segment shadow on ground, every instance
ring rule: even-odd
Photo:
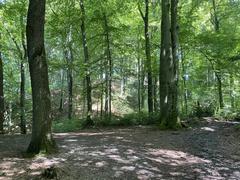
[[[4,136],[0,137],[0,180],[15,179],[43,179],[41,174],[46,167],[54,166],[57,170],[58,179],[68,180],[87,179],[205,179],[240,179],[240,141],[237,132],[234,131],[234,123],[221,122],[217,122],[210,119],[205,119],[206,121],[199,126],[192,129],[174,132],[172,131],[160,131],[152,127],[139,127],[119,129],[96,130],[92,130],[75,133],[64,133],[54,134],[58,143],[60,152],[54,155],[46,157],[37,157],[33,159],[25,159],[21,157],[21,151],[27,148],[29,140],[29,136]]]

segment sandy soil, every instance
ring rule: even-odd
[[[29,136],[16,135],[12,136],[0,136],[0,180],[19,179],[27,180],[30,179],[44,179],[42,175],[45,169],[49,167],[55,167],[57,174],[56,179],[62,180],[101,179],[162,179],[202,179],[207,180],[213,179],[240,180],[240,133],[234,129],[235,122],[218,122],[206,117],[199,125],[187,130],[175,131],[160,131],[153,127],[112,128],[99,130],[87,130],[76,133],[66,133],[54,134],[59,147],[59,153],[46,157],[40,156],[30,159],[23,158],[21,152],[26,149],[30,138]]]

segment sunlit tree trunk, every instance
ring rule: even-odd
[[[169,0],[162,0],[162,35],[161,46],[160,69],[160,106],[161,110],[160,113],[161,127],[175,129],[180,125],[178,119],[178,110],[177,106],[178,100],[178,61],[177,52],[178,48],[177,17],[177,0],[171,0],[171,4]],[[170,19],[170,11],[171,13],[171,22]],[[171,11],[169,10],[171,6]]]
[[[176,127],[177,123],[179,123],[178,111],[178,79],[179,71],[178,73],[179,67],[179,51],[178,32],[178,24],[177,20],[178,14],[178,0],[171,0],[171,31],[172,51],[172,55],[173,61],[172,66],[172,78],[170,84],[171,82],[171,92],[170,90],[172,102],[170,113],[170,118],[171,122],[169,122],[170,127]]]
[[[152,69],[151,55],[150,40],[149,23],[149,0],[145,0],[145,15],[142,11],[140,7],[139,8],[140,13],[142,17],[144,24],[144,29],[145,41],[145,45],[146,63],[147,71],[148,89],[147,87],[148,95],[148,112],[151,113],[153,112],[153,86]]]
[[[80,0],[81,18],[81,28],[82,38],[82,42],[84,53],[85,72],[86,85],[86,89],[87,107],[87,125],[93,125],[93,122],[91,118],[92,114],[92,88],[91,81],[89,65],[90,66],[89,56],[87,40],[85,25],[85,13],[84,0]]]
[[[108,21],[106,14],[104,14],[104,20],[105,36],[106,43],[107,49],[106,47],[107,59],[108,74],[107,72],[106,77],[108,77],[108,102],[107,100],[108,106],[108,116],[109,120],[111,120],[112,112],[112,67],[113,69],[112,57],[110,45],[110,32],[109,28]]]
[[[235,104],[234,91],[234,79],[233,74],[230,74],[230,93],[231,107],[234,111],[235,108]]]
[[[66,49],[65,55],[67,62],[68,66],[67,70],[67,74],[68,90],[68,119],[72,119],[73,109],[73,75],[72,71],[73,61],[73,53],[71,47],[71,46],[70,44],[67,50]]]
[[[181,60],[182,70],[183,90],[183,95],[184,105],[185,115],[188,115],[188,94],[187,83],[186,68],[185,63],[185,59],[182,47],[181,50],[181,55],[182,59]]]
[[[219,106],[221,110],[224,106],[223,94],[222,89],[222,74],[220,70],[216,71],[215,73],[217,80],[218,97],[219,101]],[[213,12],[213,23],[215,32],[218,33],[220,29],[220,24],[217,12],[217,9],[215,0],[212,0]]]
[[[51,119],[51,100],[49,87],[48,72],[48,67],[46,59],[44,43],[44,34],[45,12],[45,0],[30,0],[29,5],[27,21],[27,48],[29,65],[31,80],[32,91],[33,109],[32,135],[27,152],[35,154],[43,151],[48,153],[54,151],[56,147],[56,145],[53,139],[51,129],[52,122]]]
[[[141,110],[141,66],[140,51],[140,43],[139,41],[141,40],[138,40],[138,47],[137,51],[138,55],[137,60],[137,68],[138,84],[138,111],[140,114]]]
[[[0,134],[3,134],[4,132],[3,126],[4,120],[4,91],[3,76],[3,63],[1,51],[1,44],[0,47]],[[1,38],[1,33],[0,35],[0,40]]]

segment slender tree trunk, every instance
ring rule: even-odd
[[[27,48],[29,65],[31,80],[32,91],[33,107],[33,114],[32,135],[30,144],[27,151],[30,153],[36,154],[42,151],[49,153],[55,150],[56,146],[55,142],[53,139],[51,129],[52,122],[51,119],[51,99],[49,87],[48,74],[48,67],[46,59],[44,43],[44,33],[45,11],[45,0],[30,0],[29,5],[27,21]]]
[[[154,105],[153,103],[154,107],[153,105],[154,109],[154,112],[157,112],[158,110],[158,100],[157,96],[158,98],[157,92],[158,86],[157,88],[158,79],[157,75],[154,75],[154,83],[153,88],[154,86],[153,91],[153,95]]]
[[[63,111],[63,107],[64,101],[63,103],[64,99],[63,101],[64,91],[64,71],[62,68],[60,76],[61,86],[60,99],[59,108],[59,112],[62,112]]]
[[[100,101],[101,101],[100,104],[101,104],[100,107],[101,105],[100,110],[100,117],[101,121],[103,117],[104,99],[103,101],[104,95],[104,69],[103,68],[104,62],[105,61],[101,60],[100,66],[101,74],[101,78],[100,76],[101,80],[100,79],[101,83],[101,90],[100,94],[101,92],[100,97],[101,98]]]
[[[68,119],[71,120],[73,115],[73,69],[72,71],[74,58],[73,55],[72,45],[71,42],[72,40],[71,27],[67,37],[66,44],[67,45],[65,51],[65,56],[67,63],[68,67],[67,68],[67,72],[68,90]]]
[[[71,60],[68,60],[68,67],[67,71],[68,77],[67,75],[68,85],[68,119],[70,120],[72,119],[73,107],[73,77],[72,73]]]
[[[218,17],[216,8],[216,4],[215,0],[212,0],[213,9],[214,23],[214,28],[216,32],[219,32],[220,26],[219,20]]]
[[[69,46],[65,51],[65,56],[67,63],[68,67],[67,70],[67,74],[68,90],[68,119],[72,119],[73,107],[73,76],[72,69],[73,59],[73,55],[71,45],[70,43]]]
[[[189,114],[188,113],[188,96],[187,92],[188,94],[187,85],[186,72],[185,61],[183,51],[183,49],[181,49],[181,53],[182,61],[181,60],[182,64],[182,71],[183,87],[183,95],[184,103],[185,115]]]
[[[145,49],[147,64],[147,68],[148,86],[148,109],[149,113],[152,113],[153,111],[153,90],[152,73],[152,67],[151,56],[150,43],[149,20],[149,0],[145,0],[145,16],[144,20],[145,26]]]
[[[235,105],[234,90],[234,79],[233,74],[230,74],[230,93],[231,107],[233,111],[235,109]]]
[[[93,125],[93,122],[91,118],[92,114],[92,91],[91,80],[89,67],[90,65],[89,56],[87,40],[86,34],[85,23],[85,13],[84,0],[80,0],[80,5],[81,13],[81,27],[82,39],[82,43],[84,51],[84,55],[85,69],[86,88],[87,102],[87,125]]]
[[[137,73],[138,77],[138,111],[140,114],[141,110],[141,66],[140,51],[140,43],[139,41],[141,40],[138,40],[138,48],[137,52],[138,50],[137,65],[138,69],[137,71],[138,75]]]
[[[224,106],[223,96],[222,89],[222,76],[221,72],[215,72],[215,74],[217,78],[217,86],[218,90],[219,106],[221,110]],[[213,11],[214,27],[215,32],[218,33],[220,29],[220,24],[217,12],[217,9],[215,0],[212,0]]]
[[[108,60],[105,66],[105,91],[104,89],[105,93],[105,109],[104,107],[105,111],[105,115],[107,118],[109,110],[108,109],[109,105],[108,107],[109,103],[109,85],[108,87],[109,82],[108,69],[108,64],[107,66],[108,62]]]
[[[144,109],[145,107],[146,95],[145,97],[146,90],[144,82],[145,82],[145,74],[143,66],[143,62],[141,66],[142,69],[141,74],[141,90],[142,88],[141,93],[141,108]]]
[[[108,66],[108,116],[109,120],[111,120],[112,112],[112,69],[113,65],[112,62],[112,58],[110,44],[109,26],[108,23],[107,17],[104,13],[104,21],[105,33],[106,39],[105,37],[107,47],[106,49],[108,65],[107,68]]]
[[[139,10],[141,14],[142,18],[144,22],[144,29],[145,41],[145,45],[146,63],[147,71],[148,89],[147,87],[148,93],[148,112],[151,113],[153,112],[153,88],[152,71],[151,53],[150,44],[150,40],[149,23],[149,0],[145,0],[145,13],[144,15],[139,6]]]
[[[223,96],[222,89],[222,77],[221,72],[216,72],[215,75],[216,73],[217,83],[218,92],[219,102],[219,106],[221,110],[224,106]]]
[[[20,91],[20,107],[21,111],[20,116],[21,126],[20,124],[21,130],[21,134],[26,134],[26,127],[25,112],[25,71],[24,62],[21,62],[21,76]]]
[[[26,126],[25,111],[25,62],[27,59],[27,50],[25,42],[25,35],[23,29],[21,31],[21,38],[23,50],[24,50],[23,55],[21,59],[21,63],[20,68],[21,74],[20,91],[20,107],[21,111],[20,116],[20,120],[21,134],[26,134],[27,132]],[[23,22],[23,15],[20,20],[21,20],[21,28],[23,28],[24,27]]]
[[[1,44],[0,47],[0,134],[3,134],[4,132],[3,124],[4,122],[4,91],[3,76],[3,63],[1,51]],[[1,38],[1,33],[0,35],[0,40]]]

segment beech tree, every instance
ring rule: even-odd
[[[148,88],[148,109],[149,113],[152,113],[153,111],[153,85],[152,70],[151,53],[150,40],[149,23],[149,0],[145,0],[145,13],[143,13],[140,7],[140,5],[138,5],[139,10],[144,23],[144,28],[145,42],[145,46],[146,62],[147,70]]]
[[[33,109],[32,132],[32,136],[30,144],[27,151],[30,153],[39,153],[40,151],[51,152],[55,149],[55,143],[52,136],[51,129],[51,104],[48,75],[48,67],[46,59],[45,49],[44,44],[44,34],[45,12],[45,0],[29,0],[29,6],[27,20],[27,26],[26,30],[27,36],[27,48],[29,65],[31,80],[32,91]]]
[[[82,45],[84,50],[84,54],[85,72],[86,92],[87,104],[87,123],[88,125],[92,125],[93,123],[92,118],[91,120],[92,112],[92,90],[91,81],[89,64],[89,56],[87,40],[85,25],[85,13],[84,0],[80,0],[81,18],[81,25],[82,41]]]
[[[161,126],[164,128],[171,128],[175,129],[179,125],[178,114],[178,95],[177,91],[178,87],[178,35],[177,28],[178,30],[177,19],[177,0],[162,0],[162,21],[161,30],[162,28],[161,37],[161,46],[160,69],[160,107],[161,111],[160,114]]]

